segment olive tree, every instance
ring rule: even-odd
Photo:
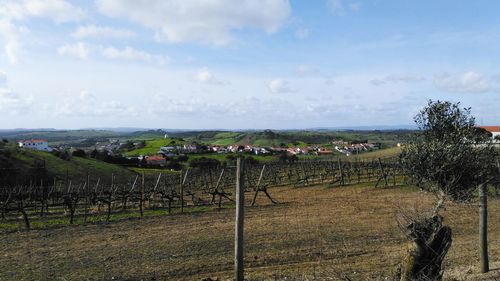
[[[405,145],[400,156],[400,164],[405,173],[417,186],[436,195],[436,204],[428,216],[408,221],[405,227],[406,234],[412,241],[413,246],[403,266],[401,280],[442,280],[442,262],[451,244],[451,228],[442,224],[443,218],[439,213],[446,200],[465,202],[473,200],[474,192],[480,185],[487,184],[495,170],[495,151],[491,145],[491,140],[487,133],[477,129],[470,108],[462,108],[459,103],[453,103],[446,101],[431,101],[413,118],[419,130],[414,139]]]

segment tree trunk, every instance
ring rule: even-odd
[[[74,207],[71,203],[68,207],[69,207],[70,215],[70,224],[73,224],[74,222],[74,214],[75,212]]]
[[[22,214],[24,221],[26,229],[30,230],[30,224],[28,215],[23,206],[22,208],[21,206],[20,211]]]
[[[412,241],[410,244],[408,253],[403,263],[400,274],[400,281],[414,281],[421,280],[438,281],[442,280],[443,270],[442,263],[452,243],[452,232],[450,227],[442,225],[442,217],[438,215],[434,215],[429,218],[425,218],[412,222],[406,227],[407,235]]]
[[[145,175],[143,171],[142,175],[142,179],[140,193],[140,199],[139,197],[140,203],[139,201],[140,215],[142,218],[143,214],[143,205],[144,197],[145,179]]]
[[[107,219],[105,220],[109,221],[110,220],[112,203],[111,200],[108,202],[106,202],[108,206],[107,215]]]

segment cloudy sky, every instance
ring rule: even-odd
[[[133,0],[0,0],[0,128],[27,128],[140,127],[206,129],[211,128],[300,128],[373,125],[412,125],[412,118],[428,99],[459,101],[465,106],[471,107],[480,124],[500,125],[500,16],[500,1],[416,0],[412,1],[388,0]]]

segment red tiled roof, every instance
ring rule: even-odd
[[[164,157],[159,155],[154,155],[156,156],[148,156],[147,155],[146,160],[151,161],[160,161],[165,159]]]
[[[478,126],[483,129],[484,129],[489,132],[500,132],[500,126]]]
[[[29,140],[20,140],[19,142],[25,143],[26,142],[39,143],[43,142],[47,142],[47,140],[41,139],[33,139]]]

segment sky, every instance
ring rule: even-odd
[[[389,126],[412,125],[415,114],[430,100],[449,100],[470,107],[479,125],[500,125],[500,5],[500,1],[413,0],[180,0],[0,0],[0,128],[56,128],[60,129],[124,127],[188,129],[293,129],[322,127]]]

